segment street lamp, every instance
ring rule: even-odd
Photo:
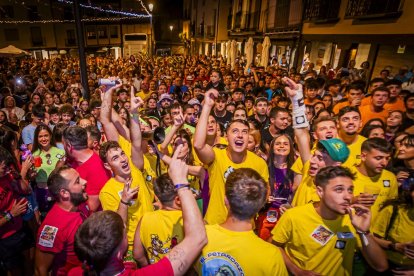
[[[170,25],[171,26],[169,26],[171,33],[173,29],[173,25]]]
[[[148,5],[150,13],[150,30],[149,51],[149,56],[152,57],[153,53],[153,26],[152,22],[153,16],[152,12],[154,7],[155,6],[151,3]]]

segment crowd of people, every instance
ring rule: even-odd
[[[79,59],[64,56],[51,59],[3,58],[0,66],[0,275],[330,275],[414,275],[414,73],[404,65],[396,76],[386,69],[370,79],[369,63],[357,71],[353,60],[347,68],[333,69],[328,65],[317,71],[309,60],[302,69],[291,68],[284,57],[270,61],[267,67],[246,65],[241,57],[233,67],[221,56],[191,56],[149,57],[141,56],[115,59],[111,56],[87,58],[87,87],[81,86]]]

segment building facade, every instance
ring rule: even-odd
[[[29,1],[25,2],[17,1],[0,3],[0,21],[4,21],[0,25],[0,48],[11,44],[17,47],[31,52],[38,58],[44,58],[66,52],[77,56],[77,38],[74,20],[73,5],[59,2],[55,0],[47,1]],[[81,18],[86,19],[82,22],[83,26],[85,46],[88,53],[104,53],[109,52],[117,56],[124,54],[128,56],[128,51],[124,47],[126,34],[143,34],[148,41],[152,35],[151,26],[149,18],[140,19],[80,7]],[[129,10],[135,13],[142,13],[146,12],[133,0],[117,0],[113,1],[97,0],[90,3],[105,10],[110,9],[117,11],[124,10]],[[144,51],[148,51],[149,43],[146,43],[147,47]],[[87,0],[80,3],[88,4]]]

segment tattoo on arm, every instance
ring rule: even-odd
[[[178,264],[177,268],[179,273],[183,272],[186,267],[185,252],[181,247],[177,246],[170,252],[169,257],[171,263],[177,262]]]

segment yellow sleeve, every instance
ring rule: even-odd
[[[372,232],[377,235],[383,238],[385,238],[385,236],[387,229],[389,225],[393,210],[393,206],[387,206],[387,207],[381,210],[377,216],[372,226]]]
[[[269,259],[273,260],[272,273],[272,275],[288,276],[289,275],[286,267],[281,253],[280,254],[280,250],[274,252],[276,253],[272,255],[274,256],[266,256],[270,258]]]
[[[103,210],[108,210],[115,211],[115,213],[118,209],[120,200],[109,193],[104,191],[101,191],[99,195],[99,199],[101,203]]]
[[[303,172],[303,163],[301,157],[298,157],[295,161],[291,168],[291,169],[294,173],[302,175],[303,174],[302,170]]]
[[[398,196],[398,182],[394,174],[392,175],[391,184],[390,182],[391,189],[389,195],[389,199],[396,199]]]
[[[273,241],[274,241],[280,244],[286,244],[290,239],[290,238],[292,231],[292,223],[289,210],[283,214],[278,222],[271,232]]]

